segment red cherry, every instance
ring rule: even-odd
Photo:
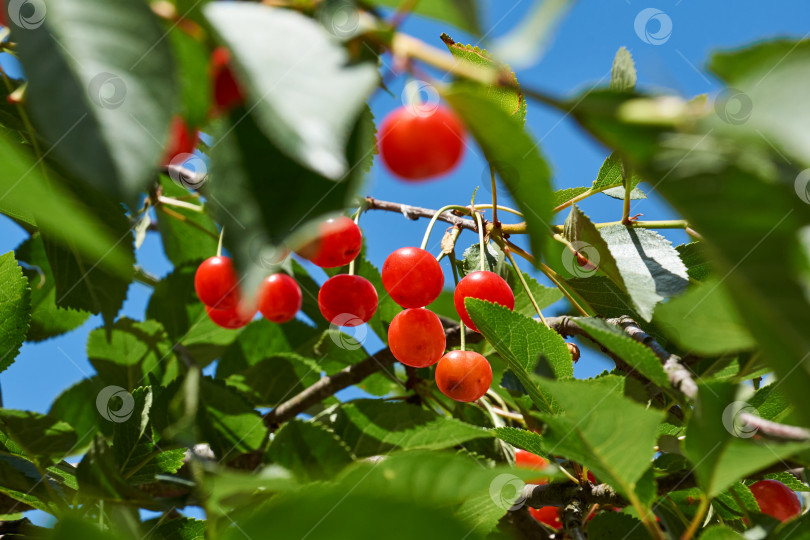
[[[489,362],[481,354],[471,351],[462,351],[456,350],[448,353],[443,356],[436,367],[435,378],[437,385],[442,393],[454,400],[462,402],[472,402],[483,396],[490,387],[492,380],[492,371]]]
[[[513,310],[515,301],[514,294],[506,281],[495,273],[488,271],[477,271],[469,274],[460,281],[455,289],[454,298],[455,307],[463,322],[472,330],[478,331],[467,312],[464,302],[465,298],[475,298],[499,304]]]
[[[542,470],[546,468],[548,464],[548,461],[542,457],[527,451],[520,449],[515,449],[515,459],[517,468],[538,470]],[[538,485],[547,484],[547,478],[543,477],[538,477],[538,478],[527,481],[527,483]]]
[[[319,224],[317,238],[309,242],[295,252],[299,255],[309,260],[317,266],[324,268],[334,268],[344,266],[348,264],[357,257],[362,248],[363,238],[361,230],[353,220],[344,216],[329,219]]]
[[[210,319],[216,324],[221,327],[229,329],[235,329],[243,327],[250,323],[257,313],[256,309],[250,310],[244,313],[244,306],[239,306],[229,309],[216,309],[206,306],[206,311]]]
[[[196,146],[198,138],[198,131],[191,129],[183,118],[179,116],[174,116],[171,121],[170,126],[170,135],[168,144],[161,159],[161,163],[165,165],[171,163],[172,159],[181,154],[189,154],[193,152]]]
[[[529,507],[529,512],[536,520],[549,526],[555,529],[559,529],[562,528],[562,522],[559,513],[559,508],[554,506],[547,506],[537,509]]]
[[[405,180],[420,181],[450,172],[458,163],[462,155],[464,146],[464,129],[458,117],[447,108],[440,106],[431,112],[417,107],[400,107],[389,114],[380,125],[378,140],[379,151],[383,161],[394,174]]]
[[[294,279],[286,274],[279,273],[267,277],[260,286],[258,294],[258,309],[266,319],[276,323],[284,323],[293,319],[302,306],[302,291]]]
[[[5,5],[5,1],[4,0],[0,0],[0,26],[8,27],[7,16],[7,9]]]
[[[213,83],[213,92],[215,108],[215,113],[225,112],[243,103],[245,99],[240,85],[237,81],[230,65],[231,59],[230,51],[224,47],[218,47],[212,52],[211,59],[211,75]]]
[[[442,291],[444,283],[444,276],[440,265],[430,253],[423,249],[412,247],[403,247],[390,254],[383,265],[381,275],[384,287],[394,301],[401,306],[407,308],[418,308],[426,306],[435,300]]]
[[[198,268],[195,275],[195,290],[200,301],[207,306],[217,309],[227,310],[235,308],[239,303],[241,296],[238,276],[229,257],[215,256],[204,261]]]
[[[378,304],[378,295],[372,284],[363,277],[355,275],[339,274],[328,279],[321,287],[318,296],[319,309],[326,320],[338,326],[353,327],[369,321],[376,311]]]
[[[434,364],[440,360],[446,348],[446,340],[443,327],[437,315],[429,310],[421,308],[403,310],[394,317],[388,331],[389,346],[394,357],[405,365],[418,368],[427,367]]]
[[[597,484],[597,481],[591,471],[588,471],[587,477],[590,482],[594,484]]]
[[[762,513],[769,515],[779,520],[784,522],[794,518],[801,514],[801,503],[797,495],[784,484],[776,480],[766,479],[757,482],[751,485],[750,489],[753,494]]]

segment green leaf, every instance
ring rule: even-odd
[[[692,243],[676,246],[679,255],[686,266],[690,278],[699,281],[703,281],[707,279],[711,272],[711,266],[708,256],[705,251],[705,247],[703,242],[690,242]]]
[[[658,386],[666,389],[670,387],[670,382],[659,358],[646,346],[631,339],[625,332],[601,319],[591,318],[576,318],[576,323],[584,329],[598,343],[614,354],[618,356],[638,372]]]
[[[202,40],[196,38],[184,29],[181,24],[171,24],[167,20],[164,24],[175,60],[179,91],[179,113],[191,128],[202,126],[208,121],[211,109],[212,95],[212,85],[200,84],[210,78],[210,53],[206,43]],[[183,14],[185,18],[192,19],[188,10],[178,4],[178,11]]]
[[[0,409],[0,431],[2,431],[2,443],[6,446],[6,450],[14,454],[23,455],[45,467],[62,460],[71,452],[77,441],[76,431],[66,423],[53,417],[34,412],[8,409]]]
[[[160,518],[156,518],[144,522],[144,526],[151,531],[147,540],[205,540],[206,525],[206,521],[187,518],[166,519]]]
[[[786,485],[790,490],[801,492],[806,492],[810,491],[810,486],[800,481],[792,474],[788,472],[777,472],[775,473],[769,473],[764,475],[764,479],[771,479],[776,480]]]
[[[314,487],[276,498],[272,502],[257,509],[248,506],[239,514],[230,514],[236,526],[227,528],[220,537],[224,540],[242,540],[247,536],[251,538],[261,538],[268,533],[268,527],[272,527],[273,536],[280,538],[306,538],[310,540],[378,540],[382,531],[395,531],[393,537],[404,539],[409,538],[419,538],[425,540],[441,540],[465,537],[469,540],[480,540],[482,535],[469,531],[469,525],[461,522],[444,508],[437,508],[421,501],[364,493],[353,493],[344,488]]]
[[[476,0],[432,0],[428,2],[417,2],[413,7],[413,13],[419,15],[427,17],[453,25],[464,31],[476,36],[482,35],[478,19],[478,8]],[[370,0],[368,4],[398,8],[402,5],[401,0]]]
[[[21,457],[13,455],[0,455],[0,494],[33,508],[49,512],[54,511],[51,505],[52,497],[34,463]]]
[[[737,352],[754,348],[756,343],[748,331],[734,305],[725,286],[715,278],[711,278],[699,286],[692,287],[685,293],[656,308],[655,319],[674,342],[684,350],[704,356],[712,356]]]
[[[573,0],[543,0],[535,3],[535,7],[522,21],[517,27],[504,36],[497,39],[492,49],[496,57],[523,67],[536,63],[542,56],[551,39],[553,31],[573,3]]]
[[[161,324],[152,320],[137,322],[124,317],[119,319],[110,329],[99,328],[89,334],[87,342],[87,356],[101,379],[107,384],[120,386],[128,390],[132,390],[147,383],[150,373],[165,385],[177,376],[180,368],[176,356]]]
[[[189,262],[199,262],[216,254],[219,232],[214,221],[203,211],[198,212],[184,208],[162,204],[157,208],[158,226],[165,253],[168,259],[176,266]],[[165,175],[160,178],[160,186],[163,196],[174,198],[188,197],[189,191]],[[193,204],[197,205],[203,210],[204,206],[197,200]]]
[[[121,536],[110,530],[102,530],[96,524],[85,517],[80,517],[78,510],[76,512],[63,517],[54,524],[53,529],[48,531],[46,538],[49,540],[69,540],[79,538],[86,540],[120,540]]]
[[[463,84],[455,84],[443,95],[461,118],[481,148],[485,157],[495,170],[509,191],[526,220],[532,252],[540,259],[539,255],[545,252],[551,218],[553,192],[551,186],[551,170],[541,154],[538,145],[524,129],[518,120],[510,116],[498,106]]]
[[[100,499],[126,503],[154,509],[158,508],[147,494],[132,486],[121,473],[114,455],[114,449],[109,446],[100,435],[97,435],[88,451],[78,465],[76,471],[80,494],[87,500]]]
[[[265,358],[242,371],[229,375],[225,381],[229,386],[241,392],[254,406],[264,406],[275,407],[288,398],[293,397],[309,386],[318,381],[320,372],[318,364],[312,360],[293,353],[266,353]]]
[[[700,536],[701,540],[744,540],[743,536],[731,529],[721,525],[714,525],[707,528]]]
[[[607,511],[603,511],[594,516],[588,523],[587,528],[589,540],[609,540],[620,538],[627,540],[649,540],[650,536],[639,519],[633,516],[626,514]]]
[[[317,22],[295,11],[268,7],[259,4],[209,3],[204,9],[207,19],[233,52],[233,66],[244,85],[247,96],[246,105],[264,134],[282,152],[303,166],[332,180],[339,180],[347,175],[351,166],[345,155],[351,129],[362,110],[366,99],[378,84],[377,68],[370,63],[351,64],[345,49]]]
[[[563,294],[558,287],[547,287],[540,284],[526,272],[521,272],[530,289],[532,294],[540,309],[542,310],[550,306],[563,298]],[[515,304],[514,312],[533,317],[537,315],[535,308],[523,286],[519,284],[514,287]],[[517,271],[512,267],[512,273]]]
[[[291,470],[301,482],[306,482],[330,479],[352,462],[352,456],[345,444],[340,441],[334,433],[320,424],[294,419],[283,426],[275,435],[268,449],[266,456],[273,462]]]
[[[100,216],[79,197],[72,194],[59,182],[48,182],[34,158],[18,143],[0,129],[0,161],[3,165],[0,175],[0,189],[5,194],[0,202],[0,211],[29,225],[36,225],[39,230],[64,243],[70,243],[77,251],[95,259],[103,267],[125,274],[132,261],[127,254],[126,246],[117,244],[119,237],[104,224],[104,217]]]
[[[544,380],[540,387],[558,402],[561,413],[557,415],[541,414],[542,418],[548,425],[548,429],[544,434],[545,443],[550,452],[577,461],[591,469],[596,477],[612,486],[631,501],[636,498],[635,490],[645,471],[652,462],[659,423],[664,419],[664,413],[641,405],[622,396],[621,391],[622,378],[610,377],[585,381],[560,381]]]
[[[131,204],[137,203],[137,195],[148,186],[167,140],[175,93],[171,50],[157,19],[148,6],[139,0],[124,0],[112,3],[101,0],[57,0],[49,3],[47,16],[37,28],[14,30],[14,38],[19,44],[19,56],[27,79],[26,104],[42,138],[50,143],[45,149],[76,177]]]
[[[635,65],[632,56],[626,47],[622,46],[618,50],[614,58],[611,73],[610,89],[622,91],[629,91],[635,88],[637,77]]]
[[[736,386],[725,382],[713,381],[700,384],[695,411],[687,427],[684,454],[693,464],[698,483],[708,496],[713,497],[720,493],[735,482],[748,475],[789,456],[806,447],[801,443],[779,443],[749,438],[753,433],[737,429],[735,424],[740,405],[735,406]]]
[[[483,87],[477,86],[481,95],[491,100],[500,106],[510,115],[518,118],[525,123],[526,111],[526,104],[525,97],[519,89],[517,78],[508,66],[502,66],[492,58],[489,52],[474,45],[462,45],[454,41],[447,33],[441,35],[442,40],[456,59],[480,67],[495,70],[499,68],[504,74],[508,73],[508,82],[516,89],[492,85]]]
[[[99,392],[106,386],[97,375],[88,379],[84,379],[63,391],[53,403],[48,413],[52,417],[61,419],[72,427],[78,435],[77,450],[83,449],[92,442],[93,437],[98,430],[107,427],[101,420],[100,414],[96,407],[96,400]]]
[[[532,431],[510,427],[499,427],[492,430],[496,437],[512,445],[537,455],[549,455],[542,436]]]
[[[31,323],[25,340],[37,342],[63,334],[83,324],[90,316],[90,312],[66,308],[62,308],[56,305],[55,279],[46,255],[45,249],[40,233],[35,233],[14,250],[18,260],[25,265],[22,270],[28,279],[31,292]]]
[[[570,352],[563,338],[558,334],[541,323],[496,304],[470,298],[465,301],[468,312],[481,333],[485,336],[519,380],[540,411],[553,412],[557,410],[555,403],[537,387],[530,374],[534,372],[541,357],[552,372],[548,374],[560,378],[573,376],[573,365]]]
[[[266,439],[267,433],[260,416],[253,407],[240,396],[221,382],[206,377],[201,380],[199,397],[200,405],[196,420],[201,439],[208,442],[214,454],[220,462],[225,463],[239,454],[257,451]]]
[[[239,332],[222,328],[213,323],[208,317],[202,304],[196,295],[194,285],[195,263],[177,267],[155,286],[146,310],[146,317],[162,324],[169,339],[173,342],[179,342],[189,353],[199,365],[205,366],[220,356],[223,352],[238,336]]]
[[[218,467],[208,470],[203,480],[211,509],[211,513],[216,516],[223,516],[231,514],[232,510],[236,508],[244,509],[253,507],[279,492],[284,492],[294,489],[297,485],[290,472],[280,466],[270,465],[249,473],[229,468]]]
[[[436,450],[461,445],[472,439],[492,437],[491,433],[455,419],[440,416],[433,412],[411,404],[373,400],[357,400],[330,408],[315,419],[332,429],[357,457],[365,457],[386,453],[396,448],[411,450],[417,449]]]
[[[626,290],[636,310],[644,320],[651,320],[655,305],[666,297],[678,295],[688,284],[687,272],[676,251],[668,240],[654,231],[617,225],[612,225],[598,229],[590,222],[589,218],[574,205],[565,224],[564,235],[571,244],[612,280]],[[569,266],[573,268],[577,264],[572,253]]]
[[[574,278],[565,279],[565,283],[575,292],[583,298],[595,311],[597,315],[604,317],[619,317],[623,315],[629,316],[635,320],[640,321],[640,317],[633,308],[631,300],[621,288],[607,277],[595,275],[590,277]]]
[[[28,331],[31,314],[31,293],[28,287],[28,281],[16,261],[14,252],[10,252],[0,256],[0,372],[9,367],[16,357]]]
[[[102,315],[106,325],[111,324],[123,304],[134,275],[134,252],[132,228],[120,204],[98,192],[86,188],[80,191],[84,202],[92,208],[97,218],[104,222],[103,229],[94,226],[82,234],[100,234],[116,240],[108,244],[108,251],[95,256],[79,251],[70,237],[64,238],[63,233],[41,230],[42,238],[49,263],[54,276],[56,288],[56,305],[63,308],[79,309]],[[123,267],[113,267],[103,264],[106,258],[117,252]]]
[[[602,193],[612,198],[622,200],[624,200],[625,188],[621,186],[617,186],[617,187],[605,189]],[[646,199],[647,197],[645,193],[639,188],[635,186],[632,190],[630,194],[630,199],[633,200]]]
[[[576,187],[572,188],[567,188],[558,190],[553,193],[552,204],[554,208],[555,208],[563,204],[584,193],[589,191],[590,188],[584,187]]]
[[[486,260],[484,262],[486,270],[493,272],[506,279],[510,276],[509,266],[505,259],[505,254],[495,243],[487,243],[485,253]],[[477,242],[469,246],[463,253],[461,262],[461,267],[465,275],[469,273],[477,271],[481,269],[481,254],[480,243]]]
[[[608,157],[600,168],[599,172],[590,189],[595,192],[604,191],[613,188],[619,187],[623,188],[623,181],[625,174],[624,166],[621,157],[617,152],[613,152]],[[632,174],[630,180],[631,188],[635,191],[637,184],[641,182],[641,178],[637,174]],[[643,196],[638,198],[647,198],[642,192]]]

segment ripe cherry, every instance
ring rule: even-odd
[[[555,529],[559,529],[563,526],[559,513],[559,508],[554,506],[547,506],[537,509],[529,507],[529,512],[536,520],[549,526]]]
[[[445,107],[440,106],[431,111],[421,107],[400,107],[389,114],[380,125],[378,140],[379,151],[383,161],[392,173],[407,181],[421,181],[449,172],[458,164],[463,152],[464,129],[460,121],[454,113]]]
[[[215,256],[204,261],[197,269],[194,282],[197,295],[203,304],[212,308],[226,310],[235,308],[239,303],[241,296],[238,277],[229,257],[221,256]]]
[[[478,331],[468,313],[464,302],[465,298],[475,298],[499,304],[513,310],[515,302],[514,294],[505,280],[493,272],[487,271],[476,271],[465,276],[457,285],[454,295],[454,303],[457,311],[463,322],[472,330]]]
[[[515,461],[518,468],[538,470],[542,470],[546,468],[549,462],[542,457],[527,451],[520,449],[515,449]],[[527,481],[527,483],[539,485],[546,484],[548,479],[544,477],[538,477],[538,478]]]
[[[257,313],[257,309],[248,310],[246,313],[241,305],[234,308],[226,309],[216,309],[206,306],[206,311],[210,319],[216,324],[221,327],[229,329],[235,329],[243,327],[250,323]]]
[[[437,385],[442,393],[454,400],[462,402],[472,402],[482,397],[490,387],[492,380],[492,371],[489,363],[484,356],[476,352],[455,350],[447,353],[441,359],[436,367],[435,378]]]
[[[394,301],[401,306],[407,308],[418,308],[426,306],[436,299],[442,291],[444,283],[444,276],[440,265],[430,253],[423,249],[412,247],[403,247],[390,254],[383,265],[381,275],[384,287]]]
[[[329,219],[319,224],[317,238],[309,242],[295,252],[299,255],[309,260],[317,266],[324,268],[334,268],[346,265],[356,258],[362,249],[363,238],[361,230],[353,220],[344,216]]]
[[[318,295],[319,309],[327,321],[338,326],[353,327],[369,321],[376,311],[378,304],[378,295],[372,284],[363,277],[355,275],[339,274],[328,279],[322,286]]]
[[[181,154],[189,154],[193,152],[196,146],[198,138],[198,131],[189,127],[185,120],[179,116],[174,116],[171,121],[170,126],[170,135],[168,144],[161,159],[161,163],[165,165],[169,164],[175,157]]]
[[[437,315],[429,310],[421,308],[403,310],[394,317],[388,331],[389,346],[394,357],[405,365],[418,368],[427,367],[434,364],[440,360],[446,348],[446,340],[443,327]]]
[[[243,91],[240,85],[237,81],[230,65],[231,59],[230,51],[224,47],[218,47],[212,52],[211,59],[211,76],[213,83],[213,93],[215,108],[215,113],[226,112],[231,109],[242,104],[245,100]]]
[[[294,318],[302,305],[302,291],[294,279],[286,274],[280,273],[267,277],[259,287],[258,296],[258,309],[266,319],[276,323],[284,323]]]
[[[778,481],[770,479],[766,479],[757,482],[751,485],[750,489],[753,494],[762,513],[769,515],[784,522],[794,518],[801,514],[801,504],[797,495],[784,484]]]

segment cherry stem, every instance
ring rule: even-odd
[[[631,190],[629,185],[630,183],[630,172],[627,163],[623,162],[622,165],[622,181],[624,188],[624,194],[622,218],[622,224],[627,225],[631,222],[630,217],[630,200]]]
[[[224,225],[221,229],[218,242],[217,251],[217,257],[221,256],[222,252],[224,233]]]
[[[538,268],[553,282],[575,309],[580,312],[583,316],[588,317],[596,315],[592,308],[590,314],[579,302],[562,284],[562,277],[544,263],[541,262]]]
[[[520,217],[523,217],[523,215],[520,211],[501,205],[487,204],[485,205],[477,205],[476,207],[480,209],[491,209],[496,210],[494,209],[505,211]]]
[[[478,223],[478,230],[480,246],[480,267],[481,271],[486,271],[486,246],[484,238],[484,231],[483,220],[480,214],[475,209],[473,205],[473,213]]]
[[[202,206],[190,203],[180,200],[160,195],[158,195],[157,200],[159,203],[171,206],[182,208],[201,213],[204,212],[204,208]]]
[[[497,189],[495,171],[490,163],[491,183],[492,199],[493,217],[493,221],[496,225],[498,223],[497,210],[498,210],[497,199]]]
[[[525,279],[521,270],[518,266],[508,246],[504,246],[503,250],[509,259],[522,285],[537,313],[542,323],[547,327],[549,326],[542,313],[538,303],[534,297],[528,284]]]
[[[457,269],[455,252],[454,250],[447,255],[449,256],[455,284],[457,288],[459,282],[459,278]],[[460,350],[465,352],[466,348],[466,327],[462,319],[460,322]]]
[[[465,212],[469,212],[469,209],[465,207],[457,205],[448,205],[443,207],[436,211],[428,225],[420,247],[422,249],[426,249],[429,238],[433,228],[436,222],[442,214],[450,210],[459,210]]]
[[[708,497],[701,497],[697,511],[693,519],[680,538],[680,540],[690,540],[697,530],[704,518],[709,506],[709,501]]]
[[[364,209],[364,205],[361,205],[353,217],[355,224],[359,224],[359,219]],[[355,275],[355,263],[357,256],[349,263],[348,275]]]

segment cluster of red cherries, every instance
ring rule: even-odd
[[[783,483],[772,479],[766,479],[755,482],[749,487],[756,500],[761,512],[783,522],[796,518],[801,514],[801,503],[796,493]],[[552,505],[539,508],[529,508],[530,514],[538,521],[554,529],[561,529],[563,525],[560,514],[560,508]],[[521,449],[515,449],[515,465],[520,468],[539,471],[545,469],[549,463],[545,458]],[[548,483],[546,478],[540,477],[528,481],[529,484],[542,485]],[[588,480],[592,483],[596,483],[595,477],[588,471]],[[591,519],[594,515],[590,515],[587,519]]]

